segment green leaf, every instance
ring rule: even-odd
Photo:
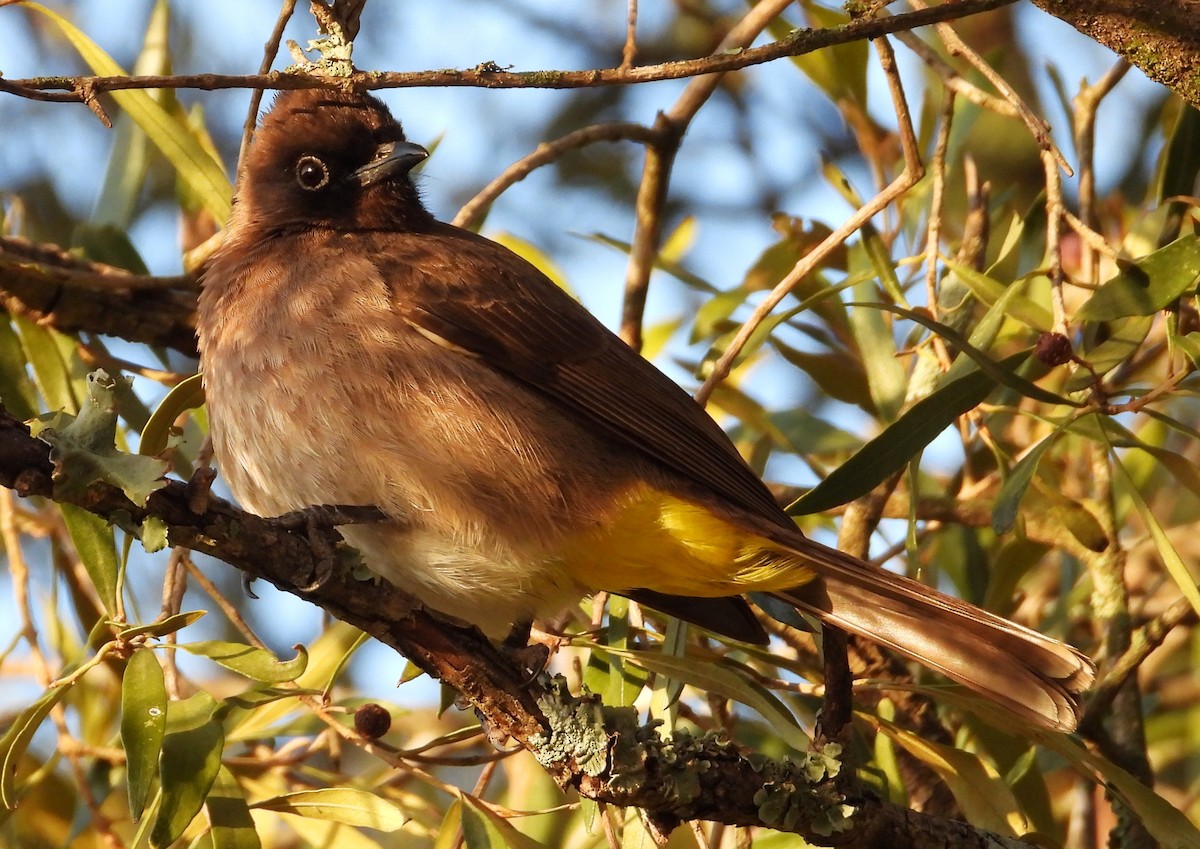
[[[804,515],[821,512],[863,496],[892,474],[902,469],[909,461],[961,415],[982,403],[998,384],[988,372],[976,371],[945,384],[913,405],[894,422],[869,442],[816,486],[789,506],[786,510],[792,515]],[[1028,357],[1028,353],[1018,353],[1001,362],[1002,368],[1009,369],[1015,367]]]
[[[20,340],[11,322],[6,315],[0,322],[0,404],[14,416],[22,421],[33,418],[38,412],[37,390],[28,375],[26,358]]]
[[[915,757],[935,771],[950,789],[968,821],[973,825],[989,830],[1006,837],[1015,837],[1028,831],[1028,825],[1011,790],[996,770],[973,753],[926,740],[911,732],[875,717],[873,721],[881,731]]]
[[[18,333],[27,360],[31,367],[35,383],[42,397],[50,410],[63,410],[72,414],[80,408],[72,383],[73,377],[70,368],[64,360],[56,336],[57,332],[50,328],[42,327],[21,316],[13,316],[12,321]]]
[[[1121,460],[1114,455],[1113,467],[1115,480],[1130,498],[1142,521],[1145,525],[1160,557],[1183,596],[1187,599],[1195,611],[1200,615],[1200,590],[1194,577],[1145,501]]]
[[[81,497],[92,483],[101,481],[120,487],[134,504],[144,505],[153,492],[165,485],[166,462],[154,458],[127,454],[118,450],[115,444],[117,416],[116,392],[120,378],[111,378],[102,369],[87,375],[87,396],[77,418],[62,414],[55,426],[43,429],[37,436],[52,446],[51,459],[55,466],[54,477],[56,493],[63,498]]]
[[[161,455],[169,446],[169,437],[175,421],[183,412],[203,406],[205,402],[205,395],[201,374],[196,374],[188,377],[172,388],[158,405],[143,429],[139,445],[138,454],[156,456]]]
[[[398,805],[377,795],[358,789],[346,787],[294,792],[273,797],[254,803],[251,808],[271,811],[316,819],[327,820],[358,827],[364,827],[386,832],[393,832],[404,826],[411,819]]]
[[[207,611],[200,611],[182,612],[154,622],[130,627],[119,632],[118,637],[123,640],[129,640],[137,636],[146,635],[157,637],[176,632],[202,618]]]
[[[161,665],[151,649],[143,647],[134,651],[127,664],[122,679],[121,716],[121,737],[127,760],[127,786],[132,817],[135,822],[141,818],[157,769],[165,733],[168,701]]]
[[[584,677],[584,684],[590,692],[599,694],[606,705],[615,706],[627,706],[632,704],[641,692],[647,678],[645,672],[634,665],[626,664],[620,655],[594,650],[589,655]],[[628,616],[629,601],[623,597],[613,595],[608,600],[608,627],[605,633],[605,646],[618,649],[628,649],[630,636]]]
[[[462,831],[466,846],[470,849],[546,849],[546,845],[520,832],[508,821],[467,794],[460,794],[463,804],[461,810]]]
[[[289,661],[282,661],[270,651],[239,643],[223,641],[202,641],[179,644],[175,647],[194,655],[206,657],[224,667],[260,683],[279,683],[293,681],[304,673],[308,660],[307,652],[302,646],[296,645],[297,656]]]
[[[948,259],[944,263],[981,303],[991,306],[1003,298],[1014,288],[1027,284],[1027,280],[1017,280],[1007,286],[999,281],[968,266]],[[1028,297],[1014,297],[1006,309],[1006,313],[1027,326],[1040,332],[1049,332],[1054,326],[1052,313],[1042,305]]]
[[[219,770],[224,742],[224,734],[221,724],[212,717],[217,704],[210,695],[202,692],[186,700],[168,703],[168,731],[163,740],[160,763],[161,802],[151,833],[151,846],[155,849],[164,849],[180,837],[202,807]]]
[[[850,324],[856,344],[861,354],[872,401],[881,418],[885,421],[893,421],[900,410],[905,398],[906,375],[903,366],[896,356],[897,351],[891,323],[885,320],[881,312],[860,303],[850,304]],[[875,287],[868,281],[855,286],[855,297],[871,297],[875,292]]]
[[[221,223],[227,220],[231,209],[232,187],[221,166],[194,138],[184,121],[169,112],[144,90],[110,91],[110,95],[133,119],[176,170],[180,177],[203,202],[206,209]],[[96,75],[104,76],[124,76],[125,72],[114,60],[87,36],[62,16],[35,2],[25,2],[24,6],[43,14],[59,28]]]
[[[48,690],[32,704],[17,713],[0,741],[0,807],[11,810],[17,806],[18,798],[15,785],[17,768],[35,733],[52,708],[61,700],[77,679],[72,678]]]
[[[951,343],[970,358],[981,370],[988,374],[998,383],[1005,385],[1027,397],[1050,404],[1083,407],[1084,403],[1069,399],[1043,389],[1019,375],[1013,370],[1001,367],[984,351],[977,348],[958,332],[920,312],[886,304],[854,304],[850,306],[870,306],[895,313],[924,326]]]
[[[241,788],[234,776],[226,767],[221,766],[205,801],[204,807],[211,827],[210,834],[213,849],[261,849],[261,842]]]
[[[1113,369],[1128,362],[1133,355],[1140,350],[1154,323],[1154,316],[1131,316],[1112,321],[1106,327],[1105,340],[1090,350],[1080,353],[1081,358],[1087,361],[1092,370],[1080,369],[1070,376],[1062,387],[1064,392],[1074,392],[1091,386],[1094,380],[1093,372],[1101,377]]]
[[[1200,849],[1200,832],[1177,807],[1156,793],[1122,768],[1086,748],[1074,738],[1066,735],[1036,732],[1040,743],[1062,755],[1082,773],[1094,775],[1107,789],[1112,791],[1136,814],[1146,829],[1159,845],[1173,849]]]
[[[116,118],[112,150],[102,186],[89,225],[94,228],[108,228],[123,235],[133,220],[145,183],[149,160],[149,139],[126,112]],[[168,2],[157,0],[148,22],[141,50],[131,70],[134,75],[166,75],[171,73]],[[161,104],[174,95],[169,89],[147,91],[149,96]],[[100,258],[89,250],[89,257]],[[128,268],[125,264],[113,263]]]
[[[117,554],[113,528],[98,516],[74,505],[62,503],[59,507],[69,535],[109,617],[116,617],[116,598],[120,562]]]
[[[1045,452],[1054,442],[1061,433],[1061,427],[1043,439],[1030,449],[1025,455],[1009,472],[993,506],[992,515],[992,528],[998,534],[1007,533],[1015,524],[1020,501],[1027,489]]]
[[[1200,236],[1187,235],[1144,257],[1101,285],[1088,301],[1078,310],[1077,319],[1085,321],[1109,321],[1128,316],[1147,316],[1165,308],[1173,301],[1194,286],[1200,274]]]
[[[811,741],[801,728],[790,710],[767,689],[716,662],[694,656],[679,656],[636,650],[618,651],[611,649],[597,648],[596,650],[616,653],[655,673],[668,676],[705,691],[734,700],[755,710],[768,722],[783,742],[797,751],[804,752],[810,748]]]
[[[869,47],[864,39],[850,42],[792,57],[791,61],[835,103],[847,99],[853,104],[865,108],[867,101],[867,74]],[[811,4],[804,6],[812,27],[831,28],[847,24],[851,19],[843,12]],[[768,27],[775,39],[785,37],[793,31],[793,26],[781,17],[777,17]]]

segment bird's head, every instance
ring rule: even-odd
[[[236,214],[256,229],[277,232],[321,228],[345,231],[418,229],[432,220],[423,206],[409,173],[429,152],[406,139],[402,128],[383,103],[367,94],[317,89],[281,91],[252,141],[238,189]]]

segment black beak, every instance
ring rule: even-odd
[[[365,187],[384,181],[392,177],[405,175],[420,162],[427,158],[429,154],[427,150],[419,145],[405,141],[385,143],[379,147],[374,158],[367,164],[349,174],[348,179],[355,181]]]

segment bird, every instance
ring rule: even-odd
[[[196,327],[212,443],[221,475],[242,507],[267,518],[326,504],[375,506],[385,519],[341,529],[370,571],[442,614],[473,624],[493,640],[601,591],[619,594],[733,640],[766,645],[769,636],[744,597],[765,593],[824,623],[877,642],[977,692],[1040,729],[1074,730],[1095,667],[1073,647],[805,536],[713,418],[687,393],[531,264],[486,237],[437,221],[426,208],[411,172],[429,153],[409,139],[382,101],[363,91],[309,88],[278,92],[248,148],[224,239],[203,272]]]

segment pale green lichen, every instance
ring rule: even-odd
[[[607,773],[609,785],[618,792],[635,793],[653,779],[656,794],[683,815],[704,793],[703,776],[715,762],[728,762],[743,757],[737,747],[713,732],[698,736],[675,730],[667,739],[658,733],[659,722],[640,724],[636,708],[606,708],[595,695],[571,696],[564,677],[544,678],[545,692],[537,701],[547,721],[548,731],[530,740],[538,760],[546,766],[566,761],[574,763],[584,774],[594,777]],[[777,762],[754,754],[747,756],[763,783],[754,798],[764,825],[793,832],[800,824],[822,836],[848,830],[854,811],[833,782],[842,769],[840,744],[828,743],[818,750],[808,752],[800,762]]]
[[[598,698],[588,696],[577,698],[571,696],[564,678],[556,676],[549,681],[545,693],[538,698],[538,705],[546,719],[549,728],[548,733],[535,735],[530,741],[537,759],[545,766],[562,761],[572,761],[588,776],[598,776],[606,770],[609,734],[605,726],[604,709]]]
[[[832,781],[841,770],[840,756],[843,748],[837,743],[827,743],[820,750],[808,752],[800,763],[772,764],[765,765],[762,771],[766,780],[754,798],[760,817],[765,825],[784,831],[794,831],[799,824],[805,824],[814,833],[825,836],[848,830],[852,826],[853,806],[845,803],[845,799]]]
[[[348,77],[356,73],[352,60],[353,42],[346,38],[340,26],[330,21],[330,33],[307,42],[307,48],[301,48],[294,40],[289,40],[287,44],[294,64],[285,69],[285,73],[295,73],[331,77]],[[317,52],[320,58],[315,61],[310,60],[307,53]]]

